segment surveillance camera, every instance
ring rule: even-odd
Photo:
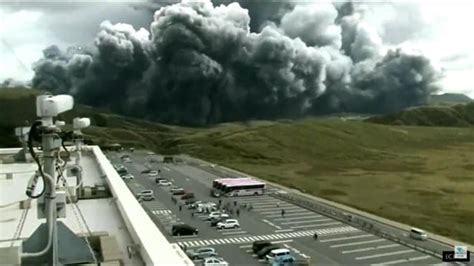
[[[55,121],[55,126],[60,127],[65,126],[66,125],[65,121],[62,121],[59,120]]]
[[[88,118],[74,118],[73,121],[73,128],[76,129],[80,129],[85,128],[89,126],[90,126],[90,119]]]
[[[54,117],[61,113],[72,109],[74,104],[73,96],[67,95],[59,95],[55,96],[43,95],[37,97],[37,117]]]

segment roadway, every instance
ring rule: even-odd
[[[136,178],[125,182],[134,193],[147,189],[154,190],[156,200],[142,203],[158,226],[164,231],[169,241],[184,244],[190,249],[202,246],[214,247],[219,254],[232,265],[260,265],[265,262],[254,257],[250,251],[252,242],[256,240],[269,240],[289,249],[297,259],[309,259],[311,265],[347,265],[360,264],[364,265],[381,264],[411,265],[418,264],[436,264],[441,263],[440,259],[366,232],[345,223],[285,201],[275,198],[270,195],[233,198],[223,198],[223,204],[228,202],[233,206],[235,200],[238,208],[243,204],[252,203],[253,210],[240,209],[240,216],[236,217],[234,208],[234,217],[239,220],[241,228],[237,229],[218,230],[210,226],[208,221],[203,220],[208,216],[201,214],[190,215],[192,211],[184,207],[179,211],[179,203],[174,204],[169,188],[157,186],[154,182],[154,177],[149,177],[140,173],[147,165],[153,169],[161,169],[161,175],[187,191],[193,192],[198,200],[215,202],[219,200],[210,196],[210,190],[213,179],[223,177],[213,167],[185,159],[185,163],[166,164],[162,163],[148,163],[149,158],[154,157],[160,161],[161,157],[157,155],[150,156],[141,150],[130,154],[133,162],[124,164]],[[171,226],[177,223],[186,223],[199,229],[199,236],[189,236],[173,237],[170,233]],[[119,157],[121,153],[112,152],[107,154],[112,163],[122,163]],[[317,231],[320,237],[316,242],[312,237],[313,233]],[[285,209],[285,217],[281,215],[281,209]],[[232,175],[226,172],[226,176]]]

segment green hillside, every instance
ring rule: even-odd
[[[466,104],[460,104],[449,106],[426,106],[409,108],[398,113],[372,117],[365,120],[371,122],[390,125],[407,125],[430,126],[457,127],[465,127],[474,125],[474,102]]]
[[[456,93],[446,93],[442,94],[436,95],[431,95],[429,102],[430,105],[450,105],[464,103],[469,103],[473,101],[471,98],[464,94]]]
[[[474,244],[474,195],[474,127],[433,127],[395,126],[331,118],[310,118],[298,120],[266,121],[257,121],[245,123],[228,123],[201,129],[166,126],[95,111],[91,108],[78,106],[70,115],[85,114],[93,118],[94,126],[86,130],[88,137],[98,142],[110,141],[151,148],[161,153],[185,153],[224,165],[329,199],[343,203],[382,216]],[[11,121],[34,119],[23,113],[34,105],[11,108],[2,108],[6,102],[13,101],[0,92],[0,104],[2,111],[0,122],[4,128],[12,126]],[[5,134],[12,131],[0,132],[1,147],[5,147]],[[23,96],[17,98],[26,99],[30,96]],[[11,119],[20,115],[21,119]],[[23,101],[14,99],[19,104]]]

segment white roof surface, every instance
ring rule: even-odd
[[[66,218],[59,220],[64,222],[68,228],[77,234],[87,234],[87,226],[92,233],[97,232],[106,232],[110,235],[115,236],[122,255],[122,260],[125,265],[172,265],[193,265],[192,263],[176,244],[170,244],[154,224],[107,160],[98,147],[90,147],[91,152],[83,155],[81,162],[83,170],[84,186],[91,186],[103,184],[108,185],[114,196],[110,198],[79,200],[77,204],[88,226],[83,223],[78,210],[72,204],[68,204],[66,210]],[[0,248],[9,246],[13,243],[20,246],[21,241],[28,238],[45,219],[37,220],[36,200],[33,200],[22,230],[18,240],[13,241],[12,238],[17,230],[23,211],[19,207],[19,201],[28,199],[25,193],[27,182],[38,167],[33,163],[24,163],[20,164],[0,164]],[[127,245],[140,244],[140,253],[129,258],[127,251]],[[13,179],[6,179],[6,173],[13,173]],[[40,180],[36,192],[41,190]],[[0,153],[8,153],[4,150],[0,149]]]

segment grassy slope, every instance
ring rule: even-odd
[[[187,137],[181,142],[194,144],[185,147],[197,156],[245,171],[258,176],[309,192],[313,194],[340,202],[392,219],[409,224],[417,225],[426,229],[467,242],[474,243],[474,208],[474,130],[470,128],[395,127],[358,122],[324,121],[313,119],[306,119],[292,123],[275,123],[244,127],[226,126],[210,130],[204,135]]]
[[[323,197],[350,205],[398,221],[419,226],[428,230],[474,244],[474,172],[474,128],[461,128],[391,126],[353,121],[344,122],[337,119],[307,119],[292,121],[237,123],[225,124],[205,129],[193,129],[160,125],[110,114],[99,113],[91,108],[79,106],[65,117],[67,121],[78,115],[90,116],[94,124],[108,127],[95,126],[85,131],[97,141],[121,142],[130,145],[151,148],[164,153],[186,153],[225,165]],[[0,137],[0,147],[7,146],[4,136],[13,129],[10,121],[33,119],[35,111],[26,108],[27,96],[14,96],[0,91],[0,127],[7,130]],[[5,107],[6,103],[15,100],[17,105]],[[30,115],[22,113],[31,111]],[[11,145],[17,146],[15,141]]]
[[[394,114],[372,117],[367,119],[367,121],[383,124],[396,125],[410,125],[433,126],[443,126],[462,127],[474,125],[474,102],[466,104],[459,104],[448,106],[427,106],[411,108],[402,111]]]

